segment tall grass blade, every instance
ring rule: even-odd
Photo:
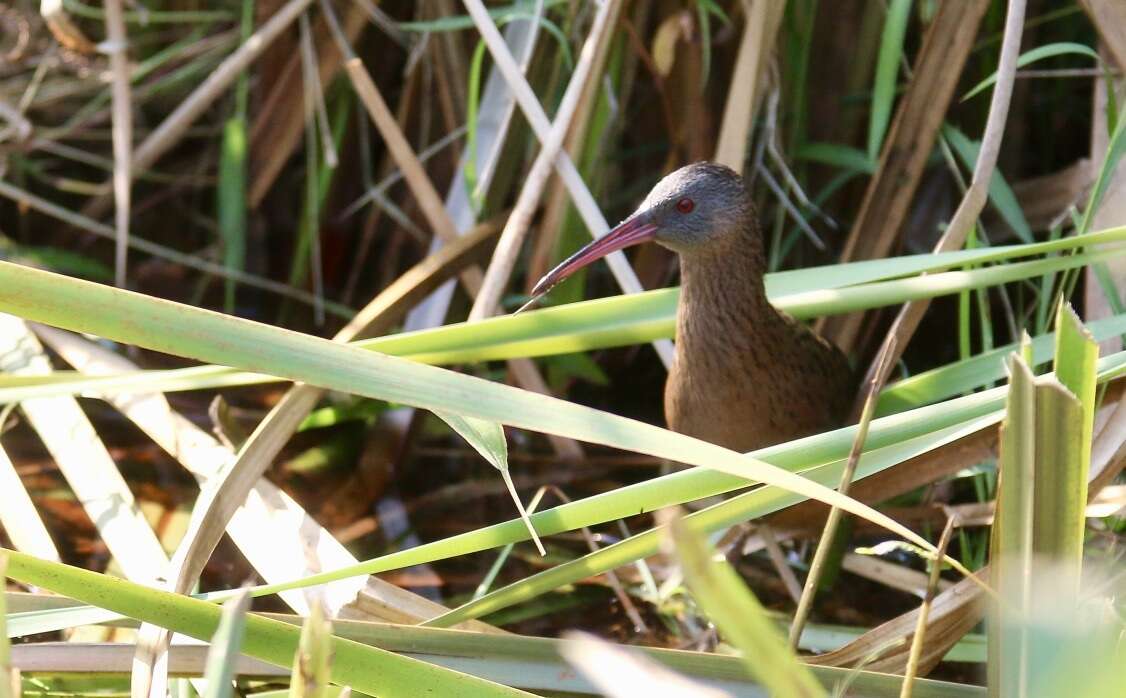
[[[299,644],[294,658],[290,685],[289,698],[329,698],[329,682],[332,660],[332,629],[330,621],[325,617],[323,604],[315,600],[310,605],[310,612],[302,627]]]
[[[0,288],[19,290],[0,297],[0,307],[42,322],[200,360],[266,370],[297,381],[422,408],[450,412],[518,427],[643,453],[783,487],[833,505],[884,526],[912,542],[930,550],[931,544],[914,532],[865,505],[787,471],[718,446],[646,424],[533,393],[337,343],[215,313],[0,262]]]
[[[657,553],[662,526],[638,534],[569,562],[564,563],[489,593],[426,623],[438,627],[449,627],[465,620],[486,615],[588,577],[592,574],[614,569]],[[713,534],[736,524],[764,516],[801,501],[800,496],[770,488],[749,491],[686,516],[684,522],[699,534]],[[869,439],[867,445],[872,449],[861,456],[855,479],[861,479],[882,471],[915,456],[995,423],[1000,413],[973,419],[880,448],[872,447],[873,441],[882,439]],[[850,440],[840,458],[802,470],[807,477],[830,486],[838,483],[846,463],[847,449],[852,445]],[[659,481],[650,481],[645,487],[656,489]],[[795,453],[803,450],[792,441]]]
[[[731,643],[740,650],[744,664],[772,695],[787,698],[826,696],[825,692],[806,665],[801,663],[787,645],[785,638],[759,601],[746,587],[732,568],[678,518],[670,523],[670,533],[683,568],[686,582],[708,617]]]
[[[248,144],[247,118],[249,95],[249,73],[244,70],[239,77],[235,89],[235,105],[234,114],[224,125],[220,154],[219,177],[216,191],[218,228],[222,244],[224,264],[228,270],[241,272],[245,269],[247,217],[247,166]],[[242,10],[240,27],[241,41],[246,42],[253,29],[254,0],[242,0]],[[236,288],[235,280],[229,277],[224,280],[224,307],[227,313],[234,313]]]
[[[1052,443],[1056,450],[1043,473],[1037,474],[1038,518],[1037,551],[1070,572],[1077,592],[1082,558],[1084,533],[1096,393],[1096,366],[1098,359],[1098,344],[1069,305],[1060,304],[1056,316],[1057,338],[1054,366],[1060,389],[1053,390],[1050,407],[1058,412],[1058,426],[1052,426],[1051,415],[1046,416],[1044,423],[1047,429],[1056,433]]]
[[[9,574],[11,578],[202,640],[210,639],[219,627],[221,609],[211,603],[162,591],[70,566],[45,561],[9,550]],[[465,692],[486,696],[522,696],[526,693],[458,672],[429,665],[421,661],[333,636],[330,640],[334,659],[330,672],[332,682],[372,695],[414,697],[428,692],[434,695],[454,695]],[[289,667],[298,648],[301,629],[291,624],[251,614],[246,617],[246,632],[243,645],[243,653],[281,667]]]
[[[1049,333],[1030,339],[1027,356],[1022,344],[1013,343],[985,352],[980,352],[972,357],[902,379],[884,390],[877,407],[877,415],[881,416],[910,409],[976,390],[1006,377],[1005,360],[1011,352],[1020,351],[1028,365],[1033,368],[1050,361],[1056,353],[1057,333]],[[1098,342],[1126,333],[1126,313],[1091,322],[1085,330]]]
[[[903,54],[904,41],[912,4],[911,0],[892,0],[889,4],[883,32],[881,38],[873,89],[873,97],[869,123],[867,153],[869,159],[874,161],[878,158],[889,123],[895,95],[900,61]]]
[[[1080,235],[1090,230],[1094,217],[1111,182],[1117,171],[1117,166],[1126,150],[1126,119],[1119,118],[1110,139],[1105,157],[1091,192],[1078,229]]]
[[[1032,660],[1028,625],[1040,611],[1032,599],[1054,595],[1056,604],[1072,607],[1077,603],[1082,565],[1095,390],[1096,343],[1072,311],[1062,306],[1057,311],[1057,347],[1054,374],[1034,379],[1023,356],[1014,355],[1010,361],[1011,387],[1008,412],[1002,432],[997,506],[991,551],[995,587],[1004,590],[1004,605],[993,612],[989,643],[989,686],[992,695],[1024,695],[1036,690],[1036,662]],[[1042,575],[1036,568],[1046,566],[1052,573]]]
[[[410,654],[425,661],[528,690],[551,695],[588,695],[596,691],[591,684],[571,670],[561,656],[565,640],[507,634],[492,635],[383,623],[334,619],[334,632],[341,637],[385,650]],[[754,695],[759,691],[737,657],[722,654],[643,647],[630,647],[631,652],[655,661],[680,674],[715,687],[735,696]],[[899,679],[895,676],[865,671],[857,673],[852,696],[879,698],[896,695]],[[932,698],[974,697],[984,695],[979,687],[925,679],[920,681],[916,695]],[[836,667],[810,667],[823,685],[831,686],[850,672]],[[110,672],[127,672],[131,658],[127,646],[124,652],[114,652],[101,669]],[[71,643],[74,651],[67,652],[70,666],[89,667],[89,662],[72,658],[87,648]],[[288,698],[288,689],[277,691],[253,692],[254,698]],[[282,614],[261,614],[300,627],[302,617]],[[67,687],[73,687],[73,677],[67,677]],[[829,636],[837,636],[839,630],[831,630]],[[285,676],[288,672],[277,670],[276,675]],[[173,647],[174,658],[181,649]],[[50,680],[41,674],[37,679]],[[27,652],[24,657],[39,653]]]
[[[991,532],[992,581],[995,588],[1005,589],[1008,593],[1006,603],[1023,616],[1029,609],[1031,590],[1030,579],[1033,551],[1034,483],[1035,473],[1037,417],[1036,390],[1033,376],[1023,358],[1014,353],[1009,359],[1010,383],[1005,418],[1001,428],[998,482],[994,522]],[[1000,615],[995,613],[989,634],[987,671],[992,695],[998,695],[1001,686],[1011,681],[1018,686],[1027,669],[1027,640],[1024,635],[1004,632]]]
[[[236,663],[240,654],[246,626],[246,614],[250,607],[251,596],[245,591],[233,597],[224,604],[218,628],[212,638],[205,671],[206,688],[201,698],[230,698],[233,692],[232,682],[235,675]]]
[[[359,346],[428,363],[442,364],[551,355],[644,342],[651,338],[673,336],[678,289],[672,288],[569,304],[521,314],[385,336],[359,342]],[[988,263],[1126,239],[1126,228],[1118,228],[1087,235],[1027,245],[1008,246],[876,260],[782,272],[767,275],[767,292],[774,305],[803,320],[859,303],[894,304],[935,284],[944,286],[927,293],[953,292],[979,286],[991,279],[1040,272],[1025,266],[1014,271],[979,269],[972,276],[939,277],[879,287],[872,286],[872,282],[943,270],[962,263]],[[34,384],[25,378],[15,383],[0,377],[0,404],[31,396],[84,393],[94,394],[141,389],[160,392],[242,385],[275,380],[261,374],[243,373],[221,366],[200,366],[183,369],[147,372],[103,378],[43,378],[33,391],[22,390]],[[1045,274],[1078,262],[1073,261],[1046,264]],[[862,301],[850,300],[855,294],[865,296]]]
[[[819,142],[803,143],[796,151],[795,156],[799,159],[822,163],[840,169],[870,174],[874,173],[876,168],[876,162],[864,151],[841,144]]]
[[[247,126],[244,119],[237,116],[225,123],[220,154],[219,175],[217,190],[218,229],[222,243],[224,265],[231,271],[243,271],[245,266],[246,248],[246,186]],[[234,313],[236,286],[235,280],[229,277],[224,280],[224,308],[229,313]]]

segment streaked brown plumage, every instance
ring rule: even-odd
[[[698,162],[675,171],[659,181],[635,213],[607,235],[578,252],[546,276],[536,288],[537,296],[579,268],[615,250],[652,239],[679,254],[681,268],[681,293],[677,315],[676,358],[665,388],[665,415],[671,429],[739,451],[747,451],[836,427],[845,416],[855,385],[847,360],[837,348],[768,302],[764,286],[765,260],[762,241],[751,199],[740,176],[725,166]]]

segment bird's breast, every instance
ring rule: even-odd
[[[710,319],[710,330],[701,325],[699,316],[678,323],[676,359],[665,389],[665,415],[671,429],[738,451],[745,452],[808,435],[837,426],[851,397],[851,371],[839,351],[787,316],[748,318],[718,314]]]

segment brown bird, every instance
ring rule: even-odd
[[[678,254],[681,267],[681,291],[678,305],[675,361],[665,387],[665,414],[670,429],[743,452],[838,427],[851,403],[855,382],[844,353],[804,325],[773,307],[767,299],[764,283],[766,267],[763,244],[750,194],[739,175],[723,165],[701,162],[681,168],[660,180],[634,214],[601,238],[584,247],[543,277],[532,293],[538,297],[577,270],[614,251],[652,240]]]

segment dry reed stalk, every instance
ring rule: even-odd
[[[102,440],[74,396],[28,398],[20,403],[20,410],[47,449],[70,488],[126,578],[144,584],[153,584],[159,579],[168,561],[157,537],[143,515],[140,506]],[[46,350],[32,333],[26,321],[12,315],[0,314],[0,354],[3,358],[5,372],[14,376],[46,376],[54,372]]]
[[[767,67],[785,10],[785,2],[773,0],[746,0],[744,4],[746,17],[744,30],[730,83],[714,160],[741,173],[746,158],[747,146],[756,112],[761,103],[767,80]]]
[[[354,88],[385,143],[433,231],[447,244],[458,238],[457,229],[433,184],[362,62],[353,52],[327,0],[322,0],[321,7],[340,50],[345,56],[345,68]],[[521,387],[543,394],[550,394],[548,386],[531,360],[516,359],[508,362]],[[573,440],[552,435],[549,440],[560,455],[570,459],[582,458],[582,448]],[[480,290],[483,276],[479,268],[473,267],[461,272],[461,280],[472,297]]]
[[[530,293],[536,281],[548,271],[570,202],[565,187],[556,179],[547,192],[539,227],[527,265],[525,281],[525,291]],[[564,149],[573,160],[577,158],[586,142],[592,116],[605,83],[600,80],[589,80],[585,85],[573,118],[571,127],[564,142]],[[601,75],[604,71],[612,42],[604,42],[594,60],[593,73]],[[619,99],[626,90],[624,86],[619,93]],[[614,24],[621,25],[620,15]],[[628,69],[622,68],[622,73],[629,73]]]
[[[1025,0],[1009,0],[1001,51],[985,131],[970,185],[946,230],[934,248],[936,254],[961,248],[984,207],[988,197],[988,187],[995,171],[1010,105],[1025,16]],[[906,303],[900,310],[887,334],[882,352],[890,348],[893,364],[899,358],[918,326],[930,303],[929,299]],[[868,377],[875,375],[879,369],[875,361],[866,373]]]
[[[312,294],[277,281],[201,259],[189,254],[131,235],[128,239],[128,246],[149,255],[193,269],[207,275],[234,280],[241,284],[266,291],[310,305],[317,301]],[[117,238],[114,228],[91,219],[0,180],[0,196],[10,199],[19,205],[34,210],[102,238],[113,240]],[[355,311],[338,303],[325,302],[325,309],[339,317],[351,318]]]
[[[840,567],[841,570],[872,581],[882,586],[925,598],[928,587],[928,575],[903,564],[882,559],[879,556],[849,552],[842,556]],[[937,584],[939,591],[944,591],[954,584],[946,580],[940,580]],[[947,519],[943,519],[940,523],[944,524]]]
[[[507,286],[532,220],[564,140],[571,126],[581,96],[590,80],[598,81],[593,69],[597,56],[610,39],[620,3],[605,2],[600,6],[548,135],[524,182],[516,203],[501,235],[469,315],[469,320],[478,320],[495,315],[502,295]]]
[[[465,5],[496,64],[514,93],[518,104],[541,144],[547,141],[552,127],[542,106],[522,73],[489,14],[480,0],[465,0]],[[599,238],[609,232],[609,225],[568,154],[560,151],[555,162],[556,168],[592,237]],[[620,287],[627,293],[636,293],[644,290],[623,254],[617,252],[605,257]],[[671,366],[673,355],[672,343],[667,340],[659,340],[652,342],[665,366]]]
[[[130,215],[132,140],[133,136],[130,73],[128,62],[128,42],[121,0],[106,0],[104,7],[104,17],[107,39],[102,51],[109,53],[112,85],[112,135],[114,162],[112,178],[115,208],[115,285],[123,289],[126,285],[126,278]]]
[[[901,100],[884,142],[877,170],[870,182],[841,254],[841,262],[886,257],[897,239],[917,189],[963,67],[974,43],[979,25],[990,0],[966,0],[962,2],[941,3],[924,38],[916,63],[914,77]],[[816,324],[821,332],[848,353],[852,350],[859,334],[863,315],[851,314],[827,319]]]
[[[937,596],[928,607],[927,641],[917,660],[918,673],[924,675],[939,662],[949,649],[977,624],[986,606],[985,596],[973,578],[965,578]],[[911,646],[903,641],[916,633],[920,609],[916,608],[873,629],[839,649],[820,655],[802,658],[808,663],[821,666],[854,666],[863,662],[865,670],[893,673],[903,673],[910,658]],[[881,649],[886,650],[876,660],[865,663],[873,653]],[[988,567],[977,572],[979,577],[986,575]],[[889,648],[897,640],[901,641]]]
[[[938,588],[942,564],[941,557],[933,561],[925,599],[919,610],[916,627],[907,662],[900,698],[911,698],[914,684],[914,680],[918,673],[920,660],[925,642],[929,612]],[[950,541],[955,522],[955,517],[950,516],[946,523],[937,546],[940,555],[944,555]]]
[[[786,560],[785,556],[772,528],[768,525],[759,525],[755,530],[760,538],[769,558],[785,589],[795,604],[799,604],[803,595],[802,586]]]
[[[1079,0],[1079,4],[1083,7],[1103,42],[1114,58],[1121,70],[1126,70],[1126,5],[1118,0]]]
[[[295,52],[289,58],[259,104],[250,134],[250,157],[252,176],[248,191],[248,208],[256,209],[266,197],[285,164],[290,159],[301,140],[304,126],[303,96],[300,90],[293,89],[294,81],[300,79],[301,57]],[[342,57],[339,51],[327,43],[317,51],[317,78],[321,84],[330,84],[342,68]],[[358,38],[367,21],[363,12],[356,3],[350,3],[343,22],[345,34],[352,43]],[[327,36],[327,28],[322,18],[313,23],[313,37]]]
[[[266,47],[294,22],[314,0],[291,0],[258,29],[233,53],[221,62],[216,68],[133,152],[132,173],[150,168],[162,155],[179,143],[189,128],[216,100],[220,98],[246,68],[263,53]],[[96,219],[104,215],[110,201],[105,192],[110,188],[103,185],[102,192],[88,202],[82,211],[85,216]]]
[[[94,54],[97,49],[70,17],[65,8],[62,0],[41,0],[39,11],[53,37],[63,46],[83,54]]]
[[[299,45],[306,93],[313,98],[305,100],[311,104],[312,110],[306,109],[304,115],[306,120],[314,119],[325,160],[325,166],[334,170],[338,164],[338,157],[330,128],[330,122],[324,97],[323,82],[319,75],[321,68],[314,44],[311,26],[307,14],[302,14],[299,23],[300,32]]]

